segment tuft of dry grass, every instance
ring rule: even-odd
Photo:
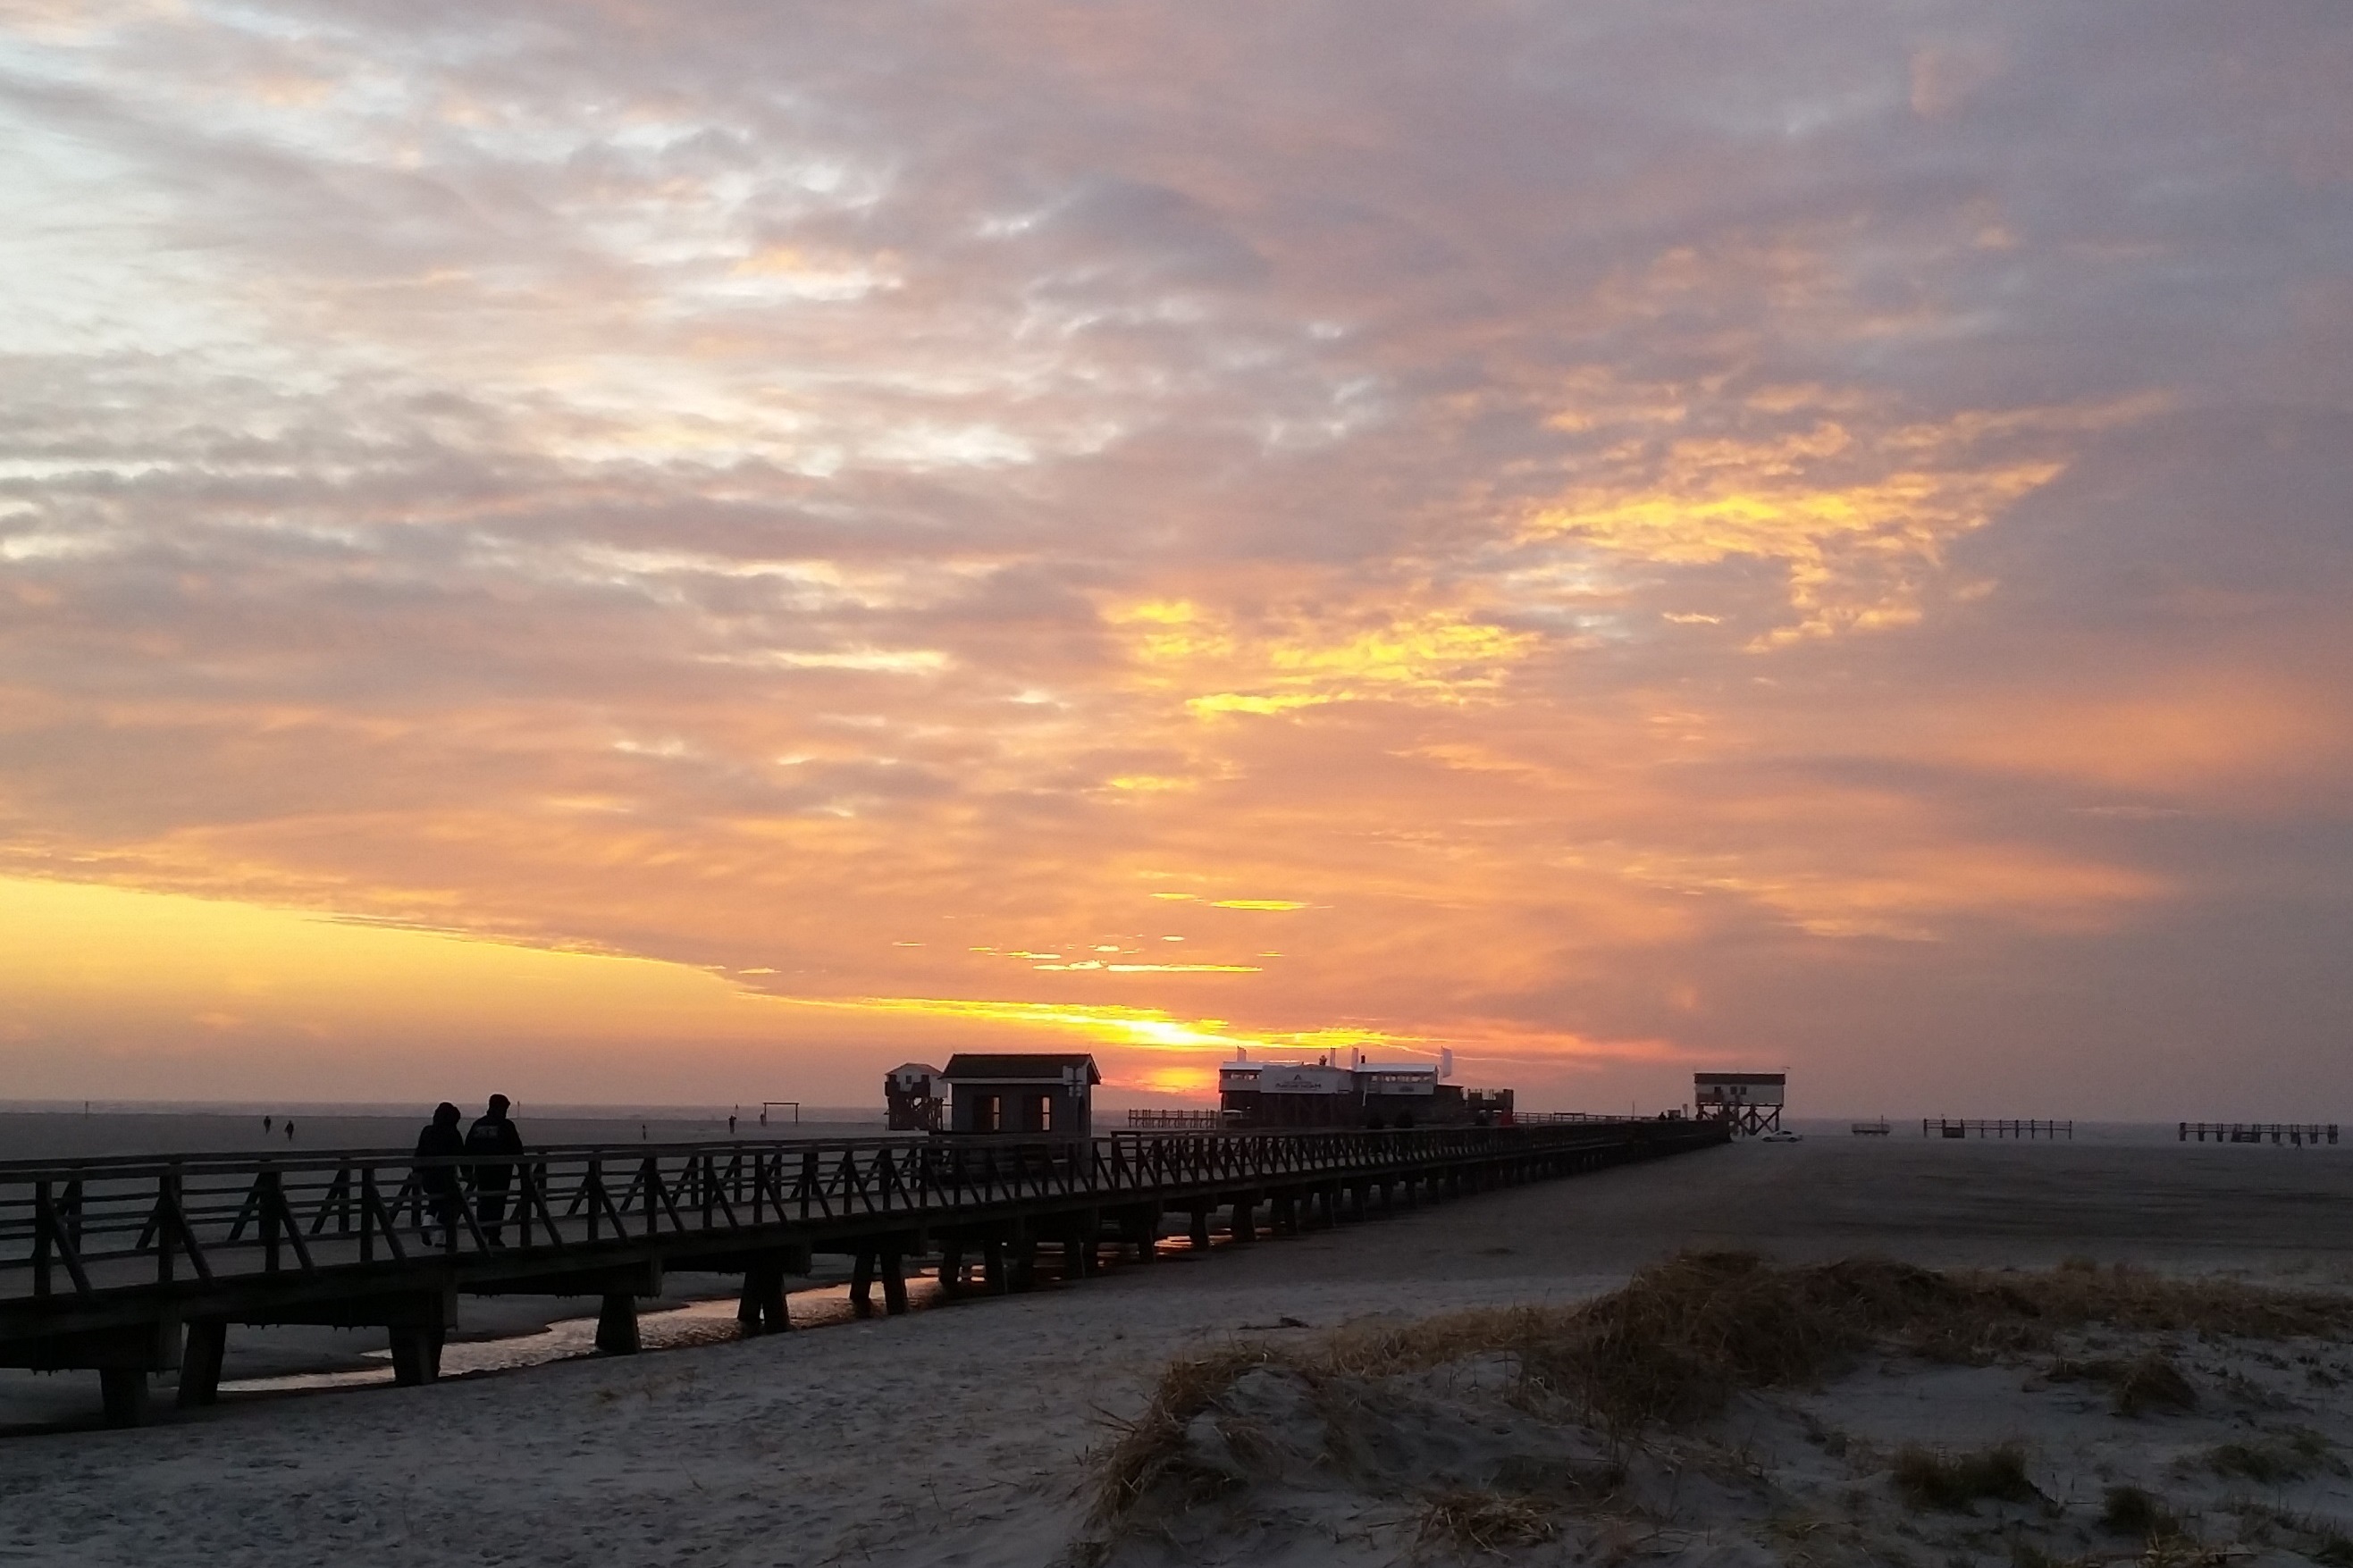
[[[2189,1411],[2196,1407],[2199,1398],[2196,1389],[2168,1355],[2153,1349],[2132,1362],[2104,1358],[2077,1362],[2062,1357],[2048,1367],[2044,1375],[2052,1383],[2085,1381],[2107,1384],[2113,1394],[2117,1414],[2137,1417],[2159,1410]]]
[[[1897,1454],[1890,1478],[1905,1500],[1915,1508],[1930,1508],[1951,1512],[1970,1512],[1979,1499],[2022,1503],[2037,1500],[2042,1495],[2026,1474],[2024,1451],[2012,1443],[1974,1452],[1950,1456],[1911,1445]]]
[[[2314,1432],[2298,1430],[2280,1438],[2262,1439],[2250,1443],[2227,1443],[2211,1449],[2206,1457],[2208,1468],[2221,1477],[2237,1477],[2269,1486],[2301,1479],[2323,1468],[2342,1476],[2347,1468],[2333,1454],[2326,1438]]]
[[[1482,1489],[1454,1489],[1437,1493],[1426,1498],[1416,1537],[1423,1543],[1444,1542],[1464,1552],[1473,1551],[1500,1554],[1509,1547],[1537,1544],[1553,1539],[1557,1532],[1552,1520],[1541,1504],[1530,1498]]]
[[[2174,1536],[2179,1532],[2178,1523],[2163,1504],[2140,1487],[2118,1486],[2107,1489],[2100,1521],[2103,1528],[2116,1533],[2152,1542]]]
[[[2187,1411],[2196,1408],[2198,1393],[2176,1364],[2160,1352],[2151,1351],[2127,1365],[2115,1383],[2116,1408],[2120,1415],[2137,1416],[2162,1410]]]
[[[1172,1361],[1165,1369],[1142,1414],[1123,1426],[1106,1459],[1094,1512],[1099,1521],[1114,1519],[1127,1512],[1154,1484],[1175,1468],[1184,1453],[1187,1426],[1221,1398],[1245,1373],[1275,1361],[1274,1352],[1264,1346],[1240,1343],[1206,1355]]]

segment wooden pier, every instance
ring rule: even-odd
[[[2073,1140],[2074,1124],[2072,1120],[2050,1121],[1978,1119],[1923,1119],[1923,1137],[1940,1137],[1947,1139],[1981,1138],[2033,1140]]]
[[[501,1226],[478,1214],[471,1159],[425,1160],[399,1151],[0,1163],[0,1366],[97,1370],[108,1421],[130,1426],[146,1418],[150,1374],[177,1369],[179,1405],[212,1404],[231,1325],[301,1323],[386,1329],[397,1382],[432,1382],[461,1296],[533,1294],[599,1298],[598,1348],[615,1354],[637,1350],[636,1301],[659,1295],[670,1272],[740,1276],[739,1318],[749,1333],[787,1329],[784,1282],[820,1253],[851,1258],[855,1296],[881,1282],[888,1311],[903,1311],[908,1267],[932,1258],[951,1289],[976,1261],[983,1289],[1026,1289],[1042,1247],[1057,1250],[1065,1279],[1085,1279],[1108,1246],[1147,1262],[1173,1215],[1194,1247],[1210,1246],[1213,1226],[1236,1244],[1338,1218],[1724,1143],[1723,1124],[1663,1119],[1541,1126],[1281,1133],[1126,1133],[1081,1140],[924,1138],[562,1147],[531,1151],[513,1163]],[[436,1221],[434,1193],[465,1193]]]
[[[2178,1141],[2253,1143],[2335,1145],[2340,1140],[2338,1124],[2245,1123],[2196,1123],[2179,1122]]]

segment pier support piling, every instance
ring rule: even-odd
[[[624,1293],[608,1293],[602,1297],[596,1342],[598,1351],[608,1355],[635,1354],[641,1349],[635,1295]],[[435,1356],[438,1373],[438,1347],[437,1343]]]
[[[175,1398],[176,1405],[185,1409],[216,1404],[225,1351],[227,1323],[225,1320],[201,1319],[188,1321]]]
[[[745,1273],[737,1316],[745,1334],[759,1334],[786,1331],[791,1328],[784,1283],[786,1269],[783,1258],[755,1260]]]
[[[389,1329],[388,1337],[396,1384],[404,1386],[417,1386],[438,1381],[445,1336],[441,1328],[396,1324]],[[601,1319],[597,1342],[602,1349],[604,1333]],[[630,1329],[634,1335],[634,1318]]]
[[[854,1310],[862,1315],[871,1312],[871,1292],[875,1271],[876,1257],[874,1250],[862,1248],[854,1253],[852,1277],[849,1289],[849,1300]]]
[[[897,1247],[883,1249],[879,1257],[886,1314],[893,1316],[905,1314],[910,1310],[902,1254]]]
[[[110,1427],[135,1427],[146,1424],[150,1410],[148,1373],[140,1367],[100,1367],[100,1373],[104,1421]]]

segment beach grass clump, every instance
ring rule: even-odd
[[[2334,1455],[2327,1439],[2317,1433],[2300,1429],[2281,1436],[2243,1443],[2226,1443],[2211,1449],[2205,1458],[2206,1467],[2220,1477],[2244,1479],[2265,1486],[2301,1480],[2324,1468],[2343,1475],[2346,1467]]]
[[[2107,1488],[2099,1521],[2103,1528],[2114,1533],[2147,1541],[2163,1540],[2179,1532],[2179,1523],[2158,1500],[2141,1488],[2126,1485]]]
[[[2196,1408],[2199,1394],[2177,1365],[2160,1352],[2152,1350],[2126,1365],[2114,1382],[2115,1405],[2118,1415],[2139,1416],[2160,1411],[2185,1412]]]
[[[1272,1352],[1261,1345],[1236,1344],[1202,1355],[1174,1360],[1165,1367],[1142,1414],[1123,1424],[1105,1462],[1095,1510],[1098,1519],[1113,1519],[1127,1512],[1154,1485],[1184,1470],[1187,1493],[1217,1489],[1227,1478],[1197,1476],[1185,1468],[1187,1426],[1225,1395],[1243,1374],[1276,1360]]]
[[[2266,1340],[2341,1337],[2353,1324],[2353,1297],[2321,1292],[2282,1290],[2229,1279],[2179,1279],[2119,1263],[2106,1268],[2076,1265],[2038,1274],[1977,1274],[1964,1277],[1977,1292],[2000,1291],[2032,1317],[2059,1328],[2100,1323],[2134,1332],[2184,1332]]]
[[[2011,1443],[1969,1452],[1951,1455],[1911,1445],[1899,1451],[1891,1468],[1891,1481],[1911,1507],[1960,1513],[1971,1512],[1979,1500],[2024,1503],[2038,1500],[2042,1495],[2027,1475],[2024,1450]]]
[[[1539,1544],[1551,1540],[1558,1533],[1551,1517],[1541,1502],[1525,1496],[1477,1489],[1461,1489],[1437,1492],[1425,1499],[1416,1536],[1423,1544],[1442,1543],[1466,1552],[1499,1553],[1509,1548]]]

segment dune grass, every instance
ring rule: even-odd
[[[1930,1508],[1950,1512],[1969,1512],[1979,1500],[2028,1503],[2042,1496],[2027,1476],[2024,1451],[2015,1444],[2004,1445],[1954,1456],[1914,1446],[1900,1450],[1891,1469],[1891,1479],[1906,1501],[1917,1508]]]
[[[1250,1342],[1170,1363],[1140,1416],[1126,1424],[1105,1462],[1094,1513],[1104,1522],[1123,1517],[1182,1457],[1186,1428],[1253,1368],[1278,1366],[1315,1384],[1336,1378],[1375,1381],[1484,1355],[1510,1355],[1529,1391],[1567,1401],[1595,1427],[1624,1439],[1654,1424],[1683,1425],[1713,1415],[1735,1392],[1814,1381],[1874,1347],[1972,1364],[2052,1347],[2063,1331],[2099,1323],[2134,1331],[2189,1331],[2256,1338],[2337,1335],[2353,1327],[2353,1298],[2282,1291],[2226,1280],[2178,1279],[2128,1268],[2064,1267],[2046,1273],[1942,1272],[1874,1258],[1783,1268],[1748,1253],[1688,1253],[1640,1272],[1623,1289],[1575,1307],[1533,1307],[1451,1312],[1400,1325],[1341,1330],[1314,1347],[1280,1350]],[[2183,1408],[2197,1397],[2172,1363],[2146,1357],[2117,1370],[2119,1408]]]

